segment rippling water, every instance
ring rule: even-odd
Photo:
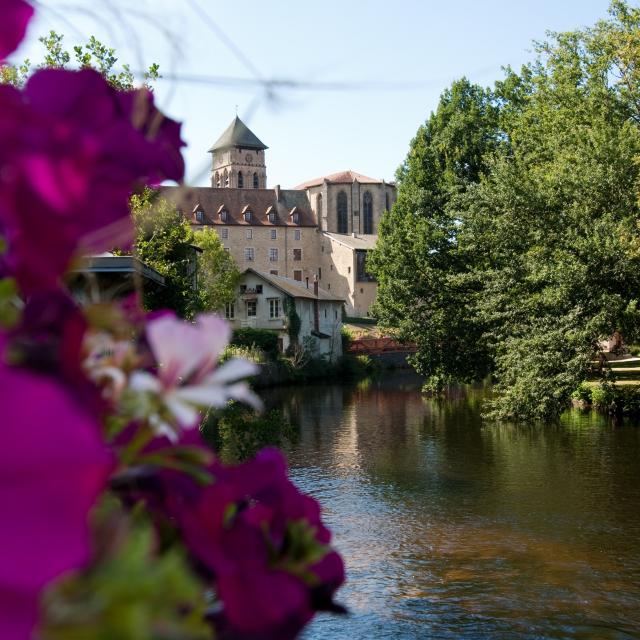
[[[417,378],[402,373],[373,383],[367,387],[313,386],[281,390],[280,402],[300,429],[300,439],[288,453],[294,481],[319,499],[348,567],[348,583],[338,595],[352,613],[344,619],[321,614],[303,637],[307,640],[334,638],[365,639],[578,638],[617,639],[640,638],[640,427],[613,424],[595,413],[568,412],[559,424],[534,427],[483,424],[478,413],[483,390],[473,390],[443,402],[422,398]]]

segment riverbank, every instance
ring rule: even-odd
[[[572,395],[572,405],[581,408],[592,408],[610,414],[640,416],[640,358],[633,356],[629,356],[608,360],[604,378],[597,380],[586,380]]]

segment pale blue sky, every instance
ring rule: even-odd
[[[437,105],[439,94],[455,79],[464,75],[486,86],[501,76],[501,65],[518,66],[531,58],[531,40],[543,38],[546,30],[567,30],[588,25],[607,15],[608,0],[394,0],[330,0],[323,2],[280,0],[249,0],[224,2],[217,0],[42,0],[38,18],[14,59],[42,59],[37,37],[52,28],[64,33],[70,46],[94,36],[116,48],[121,60],[138,69],[157,61],[166,75],[273,79],[353,85],[381,82],[384,86],[343,90],[313,89],[278,89],[269,97],[262,86],[227,83],[189,83],[167,78],[156,83],[158,102],[169,115],[184,122],[188,181],[208,185],[208,149],[235,116],[235,104],[241,117],[268,147],[267,156],[268,186],[292,187],[306,179],[347,169],[391,181],[417,128]]]

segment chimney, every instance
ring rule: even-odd
[[[279,185],[275,185],[274,191],[275,190],[276,201],[279,202],[280,200],[280,185],[278,184]]]

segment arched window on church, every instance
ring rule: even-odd
[[[253,188],[255,189],[259,188],[259,180],[258,175],[259,174],[255,173],[253,175]]]
[[[215,175],[215,186],[216,188],[220,188],[220,176],[218,172],[216,172]]]
[[[339,191],[337,198],[337,233],[344,234],[348,234],[348,202],[346,193],[343,191]]]
[[[244,186],[244,179],[242,171],[239,171],[238,174],[238,188],[243,188]]]
[[[373,234],[373,206],[371,193],[369,191],[365,191],[363,198],[363,234]]]
[[[316,211],[318,224],[320,224],[323,213],[323,209],[322,194],[318,194],[316,198]]]
[[[228,171],[225,169],[223,176],[224,180],[224,187],[229,187],[229,178]]]

